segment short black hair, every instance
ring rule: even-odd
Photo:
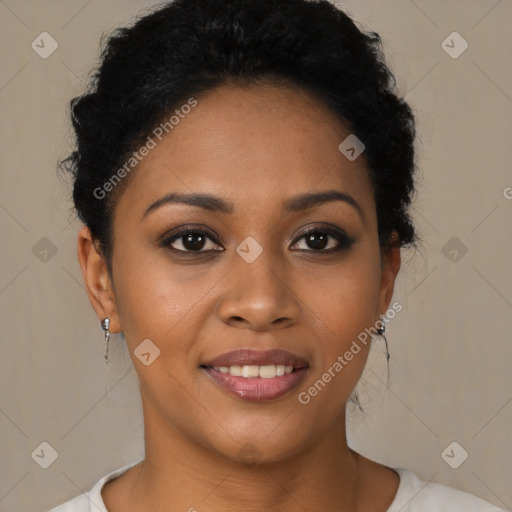
[[[400,246],[415,245],[417,235],[409,214],[409,208],[414,191],[415,155],[415,120],[410,106],[397,94],[395,77],[386,64],[380,36],[375,32],[362,32],[348,15],[326,0],[177,0],[160,5],[135,19],[133,25],[116,29],[102,46],[100,62],[93,75],[86,93],[71,100],[70,108],[76,143],[74,151],[61,162],[58,167],[73,174],[73,200],[77,214],[98,243],[111,273],[112,221],[115,202],[129,176],[100,199],[96,193],[122,166],[139,145],[166,116],[189,99],[227,83],[239,85],[266,84],[297,86],[317,96],[365,145],[364,157],[370,172],[375,194],[380,249],[390,246],[392,231],[397,232]]]

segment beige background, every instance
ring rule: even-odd
[[[398,84],[418,116],[418,159],[423,175],[414,215],[425,245],[420,252],[406,251],[394,298],[405,308],[387,327],[391,355],[389,389],[385,388],[386,373],[381,344],[376,345],[360,385],[365,415],[352,413],[348,441],[365,455],[393,467],[407,467],[423,478],[468,491],[511,511],[512,413],[512,276],[510,271],[512,203],[512,149],[512,2],[508,0],[414,0],[352,0],[339,3],[364,27],[381,33],[388,61],[397,76]],[[0,1],[0,140],[1,162],[0,211],[0,273],[1,385],[0,436],[3,454],[0,472],[0,511],[41,512],[90,489],[101,475],[143,457],[142,421],[137,379],[120,336],[112,337],[110,369],[104,369],[102,333],[85,293],[76,256],[76,236],[79,225],[70,210],[70,187],[56,176],[56,160],[67,152],[70,139],[66,102],[83,90],[83,81],[97,58],[100,34],[123,22],[153,2],[110,0],[6,0]],[[44,60],[31,47],[31,42],[44,30],[58,42],[58,50]],[[453,470],[440,455],[454,440],[470,454],[466,462]],[[48,469],[42,469],[30,455],[45,440],[56,450],[58,457]],[[455,30],[470,44],[467,50],[455,60],[440,45]],[[460,456],[461,448],[455,448],[454,459]]]

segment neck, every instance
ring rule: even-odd
[[[355,511],[359,493],[360,456],[347,446],[345,430],[345,415],[344,411],[326,434],[304,450],[290,457],[267,464],[254,463],[246,464],[234,461],[197,443],[173,426],[145,419],[159,417],[146,410],[144,415],[145,421],[145,460],[137,466],[129,499],[133,510],[159,512],[175,510],[206,512],[222,510],[227,511],[243,510],[248,512],[321,510],[328,511]]]

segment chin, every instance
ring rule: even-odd
[[[313,440],[307,439],[305,433],[303,438],[296,428],[279,431],[280,433],[255,435],[258,430],[253,429],[241,435],[239,430],[236,436],[228,439],[224,438],[224,442],[216,442],[210,439],[210,445],[212,449],[222,456],[234,462],[243,464],[249,466],[272,464],[277,464],[289,460],[303,452],[313,443]]]

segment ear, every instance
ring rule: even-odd
[[[85,226],[80,229],[78,236],[78,243],[77,250],[83,278],[88,296],[92,306],[100,321],[107,317],[111,320],[109,330],[113,333],[118,332],[122,330],[119,320],[115,298],[112,289],[112,284],[109,277],[106,263],[97,245],[97,241],[93,241],[89,228]]]
[[[394,231],[391,238],[391,241],[388,247],[382,250],[381,261],[381,279],[379,295],[379,309],[378,314],[383,315],[388,310],[393,294],[396,277],[400,268],[401,263],[400,246],[398,234]]]

